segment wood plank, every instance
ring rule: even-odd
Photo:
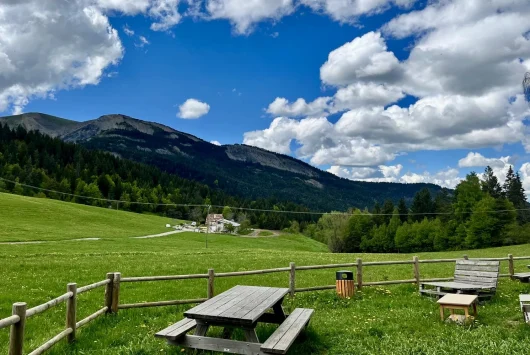
[[[422,283],[422,285],[427,285],[431,286],[438,287],[453,289],[470,290],[486,288],[484,286],[473,284],[466,283],[450,282],[434,282],[432,283]]]
[[[232,294],[239,291],[240,286],[236,286],[206,301],[197,306],[192,308],[184,313],[185,317],[189,317],[192,315],[201,313],[205,309],[219,302],[220,304],[224,302],[224,303],[228,302],[231,298]]]
[[[463,265],[469,265],[488,266],[499,266],[501,262],[497,261],[493,261],[477,260],[458,260],[457,259],[456,264]]]
[[[239,319],[241,318],[255,308],[265,300],[272,294],[276,291],[276,288],[268,288],[262,292],[258,295],[253,295],[234,307],[232,307],[221,314],[220,313],[220,317],[233,318]]]
[[[497,273],[499,272],[489,272],[470,270],[460,270],[456,269],[454,274],[456,275],[469,276],[479,277],[491,279],[497,279],[499,274]]]
[[[274,353],[281,354],[285,354],[296,339],[302,330],[308,323],[314,311],[313,309],[303,309],[299,315],[294,322],[284,334],[273,348],[272,351]],[[264,349],[262,346],[262,350]]]
[[[278,289],[266,299],[261,302],[261,303],[242,317],[244,319],[249,321],[253,323],[263,314],[269,309],[271,308],[283,299],[288,292],[288,289],[279,288],[281,289]]]
[[[261,344],[226,339],[206,337],[191,335],[187,335],[176,341],[168,340],[169,344],[190,348],[197,349],[236,354],[249,355],[267,355],[263,352],[260,349]]]
[[[273,352],[275,345],[279,342],[286,332],[287,332],[300,316],[303,309],[297,308],[288,317],[265,342],[261,347],[262,350],[266,352]]]
[[[187,318],[184,319],[162,330],[155,334],[155,337],[159,337],[163,338],[174,339],[178,338],[178,334],[183,332],[184,333],[196,327],[197,324],[195,320]]]
[[[192,318],[207,320],[212,321],[216,321],[220,319],[219,314],[220,314],[242,301],[246,298],[251,296],[254,294],[259,294],[261,288],[255,288],[245,287],[240,290],[240,292],[232,294],[227,299],[223,300],[223,302],[215,304],[209,307],[202,310],[198,313],[192,314]]]
[[[472,284],[487,285],[491,285],[495,287],[497,283],[497,279],[492,279],[477,277],[469,276],[455,275],[454,280],[454,282],[467,283]]]
[[[231,313],[232,312],[248,302],[251,302],[253,297],[258,297],[269,288],[259,288],[257,287],[253,288],[249,287],[245,287],[237,294],[233,294],[231,300],[223,305],[216,308],[211,308],[203,310],[201,313],[208,316],[216,316],[216,318],[220,318],[220,315],[229,310],[232,309]]]
[[[470,265],[456,264],[455,270],[470,270],[475,271],[494,272],[498,272],[500,267],[496,266],[492,266],[474,265]]]

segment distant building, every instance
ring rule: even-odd
[[[236,222],[225,219],[224,219],[222,214],[209,214],[206,219],[206,226],[209,227],[209,232],[214,233],[220,233],[225,232],[227,231],[226,226],[230,224],[234,227],[234,231],[237,231],[240,226],[240,224]]]

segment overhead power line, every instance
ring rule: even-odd
[[[0,180],[17,185],[41,191],[44,191],[72,197],[93,200],[110,202],[120,204],[148,205],[155,206],[180,207],[208,207],[221,208],[228,207],[233,210],[237,210],[259,212],[286,213],[291,214],[321,215],[329,214],[349,216],[353,216],[353,213],[343,212],[325,212],[303,211],[291,211],[271,209],[262,209],[219,205],[203,204],[185,204],[163,203],[142,202],[134,201],[127,201],[111,199],[100,198],[80,195],[63,192],[34,186],[18,182],[0,177]],[[523,209],[490,210],[482,211],[472,211],[432,212],[416,213],[410,212],[406,215],[413,216],[440,215],[451,215],[473,213],[503,213],[515,211],[530,211],[530,207]],[[392,216],[394,213],[362,213],[355,216]]]

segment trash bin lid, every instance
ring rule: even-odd
[[[353,280],[353,272],[348,270],[342,270],[336,272],[336,280]]]

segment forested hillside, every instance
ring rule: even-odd
[[[308,209],[294,203],[269,199],[248,200],[231,196],[217,189],[164,172],[155,167],[118,158],[108,153],[92,150],[35,132],[28,132],[20,127],[13,131],[5,125],[0,124],[0,177],[19,183],[15,184],[0,180],[0,191],[30,196],[40,196],[80,203],[139,212],[155,213],[172,217],[203,221],[208,209],[201,207],[171,206],[171,204],[211,205],[242,207],[254,209],[265,209],[299,211],[308,211]],[[237,219],[262,228],[279,229],[286,227],[292,219],[303,223],[308,222],[311,217],[303,214],[265,213],[250,211],[240,211],[234,208],[233,217]],[[221,213],[222,207],[214,208],[210,211]],[[20,184],[38,187],[44,190],[40,191]],[[117,200],[119,204],[107,201],[104,199]],[[66,194],[61,194],[45,190],[59,191]]]
[[[224,191],[226,194],[250,200],[254,200],[273,197],[280,201],[287,201],[296,203],[317,211],[346,210],[351,207],[372,208],[376,201],[383,201],[390,198],[396,204],[403,196],[409,204],[415,193],[423,188],[427,188],[434,193],[442,189],[438,185],[421,183],[410,184],[356,181],[341,178],[289,156],[268,151],[255,147],[239,144],[218,146],[191,135],[157,123],[140,120],[120,114],[105,115],[90,121],[78,122],[38,113],[28,113],[16,116],[0,117],[0,122],[6,122],[12,129],[22,125],[28,130],[36,130],[65,141],[79,144],[90,149],[110,152],[120,157],[138,162],[155,166],[166,172],[207,185],[212,189]]]
[[[371,212],[356,209],[350,214],[331,213],[322,216],[317,223],[305,227],[306,235],[328,244],[331,250],[337,252],[409,252],[472,249],[526,243],[530,243],[530,213],[519,174],[510,169],[502,187],[491,168],[487,167],[481,181],[477,173],[472,173],[457,185],[453,196],[443,191],[432,197],[430,191],[425,189],[416,194],[409,209],[402,199],[396,207],[389,199],[381,207],[378,203]],[[291,228],[298,228],[295,221]]]

